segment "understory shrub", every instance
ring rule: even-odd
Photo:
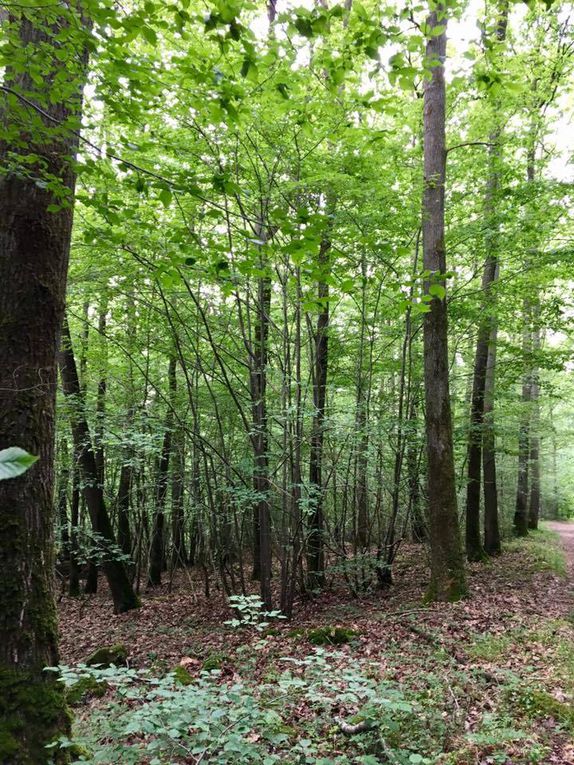
[[[162,678],[152,676],[149,671],[124,668],[95,668],[86,666],[54,668],[69,690],[89,677],[113,690],[113,701],[95,709],[77,725],[74,740],[62,738],[58,745],[64,748],[80,745],[85,753],[73,763],[109,763],[165,765],[195,761],[208,762],[214,765],[270,765],[274,763],[322,765],[369,765],[389,761],[399,765],[432,762],[421,754],[407,749],[394,748],[386,742],[411,721],[415,710],[396,686],[383,680],[372,663],[353,660],[339,653],[318,648],[304,659],[288,658],[281,660],[285,670],[271,683],[240,679],[225,680],[219,671],[203,672],[183,686],[174,671]],[[350,725],[362,723],[361,732],[349,736],[342,732],[341,719]]]

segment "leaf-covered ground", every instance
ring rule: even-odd
[[[370,660],[379,676],[416,703],[407,744],[415,751],[435,751],[434,762],[483,765],[540,763],[574,765],[572,734],[574,727],[574,524],[547,524],[554,529],[535,533],[528,540],[509,543],[500,559],[471,566],[470,598],[457,604],[423,605],[424,588],[428,575],[423,549],[405,546],[395,568],[395,584],[387,593],[375,592],[353,599],[340,581],[318,598],[298,603],[294,620],[274,623],[262,645],[259,632],[232,629],[223,623],[232,616],[222,592],[215,592],[209,601],[204,597],[201,582],[182,572],[170,592],[146,592],[142,609],[115,616],[105,593],[82,600],[63,598],[60,604],[62,664],[79,663],[100,646],[124,643],[133,667],[152,667],[159,675],[181,663],[192,676],[198,676],[209,657],[221,668],[221,682],[240,680],[264,684],[282,670],[284,658],[303,659],[314,651],[306,633],[310,628],[338,625],[355,631],[350,643],[331,649],[343,667]],[[303,704],[294,711],[289,725],[305,729],[314,710]],[[348,718],[359,710],[342,705],[336,711]],[[340,733],[337,752],[353,745]]]

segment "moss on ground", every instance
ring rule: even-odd
[[[95,651],[86,659],[85,663],[89,666],[95,666],[108,667],[112,665],[119,666],[126,666],[128,655],[127,648],[122,644],[117,644],[100,648]]]
[[[337,626],[324,626],[308,630],[307,634],[307,638],[312,644],[317,646],[328,645],[341,645],[349,643],[357,634],[355,630]]]

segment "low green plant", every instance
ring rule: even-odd
[[[539,571],[548,571],[561,576],[566,576],[567,570],[565,555],[558,534],[548,529],[540,528],[529,533],[528,537],[510,541],[506,545],[507,550],[519,550],[526,549],[529,557],[533,562],[534,568]]]
[[[224,663],[229,658],[225,655],[220,653],[212,653],[205,659],[202,665],[202,670],[208,672],[221,669]]]
[[[260,632],[265,631],[269,626],[269,619],[283,619],[286,617],[278,610],[266,611],[263,602],[257,595],[234,595],[229,598],[230,605],[237,615],[234,619],[225,621],[224,624],[228,625],[234,628],[252,628]]]
[[[317,648],[311,655],[302,659],[284,659],[285,670],[268,682],[253,683],[234,679],[223,683],[220,676],[205,672],[185,685],[180,684],[177,670],[159,679],[148,671],[125,668],[59,667],[60,679],[70,689],[89,676],[96,682],[105,682],[114,696],[113,702],[94,710],[78,727],[74,739],[61,739],[61,747],[81,746],[83,752],[74,763],[109,763],[163,765],[191,759],[216,765],[272,765],[285,762],[312,765],[350,765],[354,763],[373,764],[382,753],[381,746],[391,732],[413,715],[413,708],[397,687],[378,678],[366,676],[364,662],[352,661],[348,656]],[[336,720],[347,709],[347,719],[369,720],[369,730],[346,740],[345,755],[340,754],[341,735]],[[432,762],[410,750],[384,745],[397,765]],[[301,709],[307,709],[307,722],[296,729],[291,723]],[[324,731],[330,729],[333,735],[325,738]]]

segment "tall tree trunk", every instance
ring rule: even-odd
[[[355,542],[357,550],[361,553],[365,553],[369,545],[370,539],[368,482],[368,459],[369,437],[368,422],[369,396],[365,372],[367,306],[367,266],[364,252],[361,261],[361,308],[359,353],[356,372],[355,432],[357,441],[355,446],[354,477],[356,532]]]
[[[424,360],[428,477],[429,537],[431,552],[431,580],[428,593],[430,599],[455,601],[466,594],[466,575],[458,520],[449,383],[447,306],[445,281],[446,259],[444,236],[444,207],[446,156],[445,135],[445,107],[446,95],[444,75],[444,62],[446,54],[446,14],[444,6],[440,5],[429,15],[427,23],[431,37],[427,40],[426,59],[428,74],[424,87],[424,182],[423,205],[423,240],[424,270],[430,274],[425,291],[431,295],[428,312],[424,317]]]
[[[69,595],[74,597],[80,595],[80,569],[79,520],[80,498],[80,477],[78,461],[78,456],[74,446],[73,453],[72,482],[71,510],[70,512],[71,530],[70,535],[70,558]]]
[[[484,518],[484,550],[489,555],[498,555],[501,551],[501,544],[499,524],[498,499],[496,467],[496,458],[494,416],[495,373],[497,340],[497,326],[495,320],[491,333],[488,349],[488,354],[485,383],[483,430],[482,453],[483,466]]]
[[[85,408],[79,382],[68,323],[64,318],[62,330],[62,345],[58,357],[64,394],[73,400],[72,429],[74,444],[77,451],[83,487],[83,492],[93,529],[104,546],[102,567],[108,582],[113,599],[115,612],[120,613],[140,606],[139,601],[128,578],[125,567],[117,558],[117,545],[105,503],[102,487],[98,480],[96,460],[88,424],[85,415]]]
[[[487,226],[486,245],[486,258],[483,271],[481,316],[479,322],[474,365],[467,460],[466,527],[466,555],[471,562],[481,560],[485,554],[481,540],[480,515],[481,463],[484,431],[485,399],[485,391],[489,351],[493,338],[493,328],[496,322],[495,310],[492,287],[498,277],[498,229],[497,212],[499,184],[500,143],[501,129],[497,126],[490,135],[488,180],[486,185],[485,214]],[[503,43],[506,37],[508,14],[508,1],[503,0],[498,16],[495,33],[496,43]],[[490,370],[494,386],[494,362]]]
[[[538,431],[540,419],[539,404],[539,371],[537,367],[536,355],[540,348],[540,328],[536,325],[533,331],[532,343],[534,356],[532,370],[531,396],[532,404],[530,450],[530,493],[528,511],[528,529],[537,530],[540,513],[540,440]]]
[[[409,496],[409,505],[411,521],[411,532],[414,541],[420,543],[426,541],[428,535],[427,524],[421,504],[420,477],[419,479],[421,450],[418,446],[418,424],[417,411],[418,407],[417,394],[415,393],[412,398],[410,407],[409,422],[407,457]]]
[[[268,339],[271,302],[271,277],[263,276],[257,280],[257,294],[256,317],[250,375],[250,392],[251,396],[253,431],[251,437],[254,456],[253,486],[256,497],[254,508],[254,530],[255,534],[254,557],[254,578],[258,578],[260,582],[261,599],[268,610],[272,607],[271,579],[272,557],[271,524],[270,493],[268,454],[269,443],[266,393],[267,376]]]
[[[168,374],[169,401],[162,448],[157,470],[155,504],[149,561],[148,586],[161,586],[161,574],[164,567],[165,553],[165,507],[169,482],[169,471],[172,447],[172,443],[175,397],[177,386],[176,368],[177,364],[176,356],[172,355],[169,361]]]
[[[171,486],[172,516],[172,529],[173,545],[170,565],[172,570],[186,565],[187,559],[185,536],[184,493],[185,461],[185,442],[183,429],[178,428],[174,435],[174,443],[173,447],[174,457]]]
[[[320,305],[315,331],[312,338],[313,346],[313,365],[312,374],[313,396],[313,417],[310,441],[309,466],[310,499],[312,507],[307,538],[307,565],[308,587],[312,590],[322,587],[325,581],[324,570],[325,566],[323,537],[324,531],[322,470],[328,365],[329,295],[329,286],[326,278],[329,272],[329,251],[331,247],[330,239],[325,235],[320,244],[318,263],[319,268],[324,277],[317,283],[317,297]]]
[[[10,6],[10,22],[5,37],[10,43],[14,66],[7,66],[2,87],[13,92],[0,95],[0,269],[0,449],[19,446],[40,458],[24,476],[0,482],[0,762],[16,765],[32,765],[47,760],[45,747],[55,736],[70,730],[62,686],[53,675],[42,670],[58,663],[57,622],[53,588],[54,556],[54,430],[57,375],[56,356],[63,315],[71,231],[75,174],[73,161],[77,148],[77,137],[67,130],[52,131],[54,123],[79,124],[82,91],[86,70],[85,25],[77,13],[62,6],[58,16],[27,8],[20,13],[19,6]],[[64,100],[53,84],[68,64],[69,93]],[[31,110],[36,102],[41,102],[44,118],[34,120],[34,134],[30,133]],[[39,182],[47,174],[60,182],[60,197],[48,184]],[[35,158],[34,164],[24,162],[19,170],[19,156]],[[26,108],[14,94],[23,94],[32,106]],[[71,15],[76,26],[67,43]],[[42,71],[40,82],[30,72]]]
[[[533,369],[532,362],[533,340],[532,326],[534,309],[537,301],[530,294],[524,299],[523,312],[523,321],[522,344],[524,371],[522,385],[522,410],[520,419],[518,453],[518,471],[514,525],[516,535],[522,537],[528,534],[529,465],[531,453],[530,439],[531,435],[531,415],[533,388]],[[527,151],[527,183],[531,185],[534,181],[535,169],[535,128]],[[525,264],[527,270],[531,259],[527,258]]]
[[[126,555],[132,555],[132,545],[130,523],[130,516],[131,496],[133,480],[133,465],[129,462],[124,462],[121,467],[117,498],[118,543],[122,551]]]

